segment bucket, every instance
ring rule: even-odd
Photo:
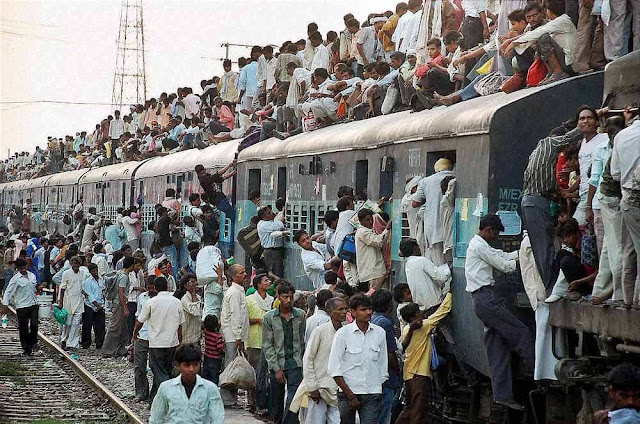
[[[50,318],[52,311],[53,295],[36,295],[36,301],[39,307],[39,318]]]

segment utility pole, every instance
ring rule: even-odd
[[[114,108],[121,109],[125,106],[133,104],[144,103],[146,96],[145,43],[144,39],[143,10],[142,0],[122,0],[120,15],[119,30],[118,37],[116,42],[117,50],[112,97],[112,104]]]

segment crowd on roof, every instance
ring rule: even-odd
[[[606,63],[640,46],[640,35],[637,30],[629,37],[630,28],[638,28],[638,6],[626,9],[623,0],[546,0],[542,3],[524,0],[452,0],[432,1],[411,0],[397,4],[394,11],[370,14],[362,21],[347,13],[341,31],[329,30],[324,37],[316,23],[309,23],[305,37],[297,41],[285,41],[276,53],[272,46],[253,46],[249,57],[237,58],[238,71],[232,70],[232,60],[224,60],[222,75],[200,81],[199,95],[190,87],[180,87],[173,93],[164,93],[106,117],[91,130],[61,137],[49,137],[45,148],[37,147],[34,153],[16,152],[0,164],[0,182],[28,179],[59,172],[143,159],[242,138],[240,149],[271,137],[282,139],[329,125],[412,109],[421,110],[441,105],[449,105],[476,97],[554,82],[570,76],[603,69]]]

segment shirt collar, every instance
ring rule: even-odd
[[[166,291],[162,291],[158,292],[156,296],[172,296],[172,293],[168,291],[164,290]]]
[[[297,312],[300,310],[296,309],[298,308],[292,307],[292,317],[297,317],[301,315],[301,312]],[[276,316],[280,316],[280,306],[279,306],[273,310],[275,311],[274,314]]]
[[[352,325],[353,326],[351,331],[355,333],[356,332],[362,332],[355,321],[348,325]],[[372,325],[370,321],[366,332],[368,333],[368,332],[372,331]]]

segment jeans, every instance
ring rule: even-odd
[[[627,203],[624,199],[620,203],[620,207],[622,215],[622,254],[623,274],[622,278],[623,300],[626,305],[631,305],[640,301],[640,273],[639,262],[637,257],[640,250],[640,208]]]
[[[383,387],[382,405],[378,421],[381,424],[390,424],[392,410],[394,403],[394,399],[398,388],[394,387]]]
[[[607,293],[612,292],[612,300],[617,301],[622,299],[622,252],[621,237],[622,217],[620,209],[620,199],[616,197],[611,197],[602,195],[599,199],[604,230],[604,236],[602,252],[600,257],[599,270],[598,274],[594,283],[593,292],[593,297],[606,295]]]
[[[355,394],[360,404],[359,408],[355,411],[350,408],[347,397],[344,393],[340,392],[338,394],[338,406],[340,413],[340,420],[341,424],[355,424],[355,414],[357,410],[360,420],[360,424],[378,424],[378,419],[381,411],[383,395],[381,394]]]
[[[147,365],[149,354],[149,340],[139,339],[134,343],[134,376],[135,398],[138,400],[146,400],[149,396],[149,385],[147,375]]]
[[[222,363],[222,358],[209,358],[205,356],[202,371],[202,377],[212,382],[217,386],[219,382],[219,376],[221,371]]]
[[[264,260],[270,271],[282,279],[284,276],[284,248],[269,248],[264,250],[263,256]]]
[[[296,392],[303,378],[301,368],[292,368],[294,369],[284,370],[286,381],[286,394],[285,391],[285,384],[277,381],[275,372],[270,371],[271,405],[272,409],[270,412],[270,416],[274,424],[288,423],[298,423],[298,419],[297,415],[289,411],[289,407]]]
[[[135,325],[136,319],[135,314],[137,310],[137,302],[131,302],[127,301],[127,306],[130,316],[126,317],[127,327],[127,336],[129,341],[131,341]]]
[[[172,270],[172,275],[176,278],[178,277],[179,265],[179,259],[178,252],[174,244],[167,246],[161,248],[162,253],[167,257],[171,264]]]
[[[39,306],[37,304],[32,306],[24,308],[20,308],[16,310],[19,329],[19,335],[22,348],[26,354],[30,354],[37,343],[38,323]]]
[[[84,348],[88,348],[91,344],[91,330],[94,329],[96,349],[101,349],[105,336],[105,311],[102,309],[95,311],[90,307],[85,304],[84,307],[84,312],[82,316],[82,327],[81,346]]]
[[[170,348],[149,348],[149,357],[150,367],[153,374],[153,383],[149,401],[152,401],[161,383],[172,378],[172,373],[176,348],[175,346]]]

